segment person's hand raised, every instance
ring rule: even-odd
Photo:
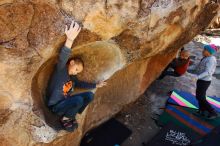
[[[71,23],[70,27],[68,28],[67,24],[65,28],[65,33],[67,37],[67,39],[73,42],[81,30],[81,28],[78,23],[73,20]]]
[[[71,48],[73,43],[73,42],[81,30],[81,28],[78,23],[77,23],[74,21],[72,21],[70,27],[68,28],[67,24],[65,28],[65,33],[67,37],[65,44],[66,47]]]

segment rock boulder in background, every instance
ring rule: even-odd
[[[0,7],[0,106],[0,145],[9,146],[22,146],[33,145],[37,146],[50,145],[71,145],[78,146],[84,133],[94,127],[100,124],[117,113],[126,105],[136,100],[174,57],[178,49],[207,27],[219,9],[219,5],[211,0],[128,0],[124,1],[116,0],[36,0],[0,0]],[[45,107],[43,97],[47,83],[56,61],[59,49],[63,44],[65,40],[64,31],[64,26],[70,23],[73,19],[77,20],[83,27],[73,46],[73,50],[75,54],[81,54],[85,62],[85,69],[79,78],[86,81],[98,81],[106,78],[109,85],[97,90],[95,95],[95,99],[83,113],[84,114],[76,116],[80,126],[75,132],[69,133],[54,130],[55,116]]]

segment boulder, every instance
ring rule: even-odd
[[[89,130],[97,126],[110,118],[119,112],[122,108],[136,100],[159,75],[166,66],[176,55],[178,49],[191,40],[199,33],[205,29],[217,14],[220,5],[212,0],[128,0],[124,1],[116,0],[73,0],[0,0],[0,7],[0,109],[0,145],[9,146],[22,146],[71,145],[78,146],[83,135]],[[79,123],[79,128],[70,134],[62,130],[57,130],[57,117],[49,111],[44,102],[45,90],[49,79],[57,60],[58,53],[65,41],[64,29],[66,24],[70,24],[73,19],[80,23],[82,30],[73,45],[73,55],[80,55],[85,63],[85,69],[79,77],[83,81],[97,82],[101,80],[106,80],[108,85],[95,91],[95,96],[94,100],[81,115],[77,115],[77,120]]]

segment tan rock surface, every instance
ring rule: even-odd
[[[197,34],[207,27],[219,9],[218,5],[210,0],[128,0],[124,1],[116,0],[107,1],[99,0],[9,0],[1,0],[0,3],[0,111],[0,145],[9,146],[21,146],[34,145],[38,146],[47,145],[72,145],[77,146],[85,132],[94,127],[100,124],[118,112],[126,105],[136,100],[176,54],[178,48],[189,41]],[[80,78],[87,81],[98,81],[107,78],[108,86],[96,90],[95,99],[83,113],[84,114],[76,116],[80,126],[74,133],[68,133],[54,130],[56,117],[45,107],[43,97],[47,83],[54,66],[60,48],[63,44],[65,40],[64,31],[64,25],[69,24],[72,19],[77,20],[84,27],[73,46],[73,54],[79,54],[83,57],[86,67]]]

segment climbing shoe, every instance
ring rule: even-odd
[[[198,110],[192,114],[194,114],[194,115],[198,116],[205,117],[205,112],[200,110]]]
[[[65,130],[69,132],[73,132],[74,130],[78,128],[78,124],[76,120],[74,119],[64,119],[66,120],[61,119],[60,121],[63,128]]]
[[[218,117],[218,114],[214,111],[210,113],[209,113],[207,117],[207,119],[214,119]]]

